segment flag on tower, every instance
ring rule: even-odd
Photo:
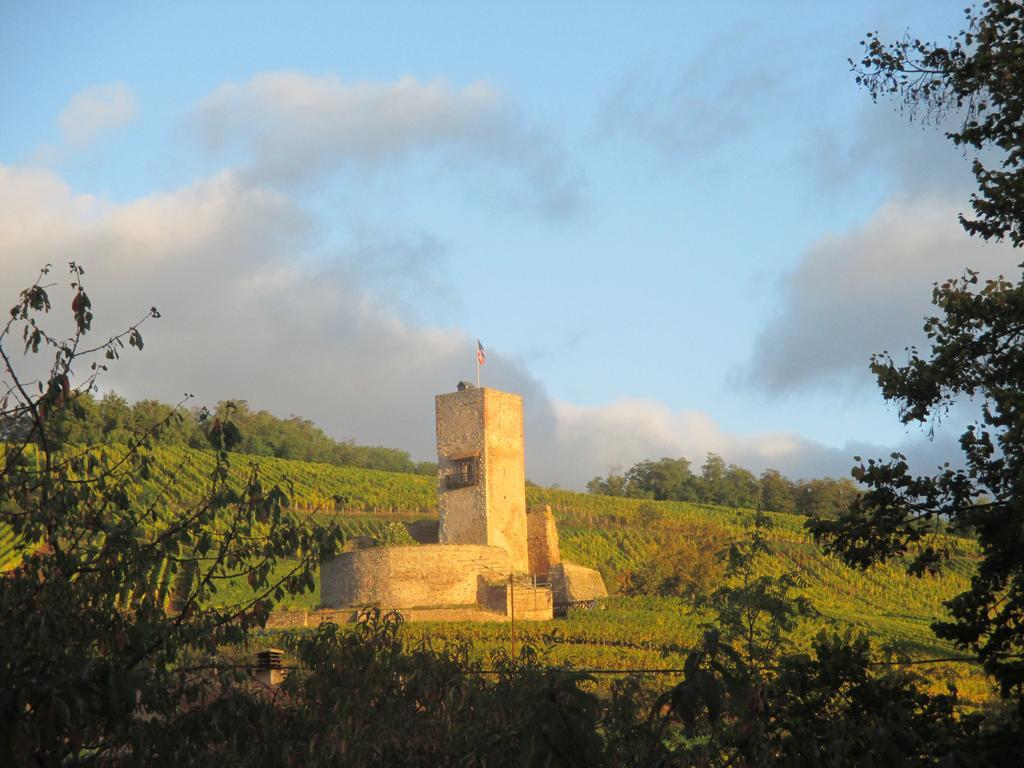
[[[480,365],[484,364],[486,360],[484,349],[478,338],[477,343],[477,361]]]

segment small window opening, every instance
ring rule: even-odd
[[[444,478],[445,489],[449,490],[477,485],[477,461],[476,457],[470,457],[452,460],[449,469]]]

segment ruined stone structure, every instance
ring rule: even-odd
[[[484,544],[501,548],[509,552],[514,570],[529,572],[526,512],[522,397],[484,387],[436,396],[436,427],[439,470],[438,505],[440,520],[439,542],[443,544],[452,543]]]
[[[436,396],[439,525],[436,544],[371,548],[344,553],[321,566],[321,603],[333,615],[364,604],[403,610],[409,617],[495,620],[552,618],[556,602],[580,602],[607,595],[602,579],[595,570],[561,563],[555,522],[550,510],[526,511],[522,397],[488,388],[460,387],[459,391]]]
[[[529,510],[526,517],[527,524],[529,571],[534,574],[551,574],[554,567],[561,561],[556,523],[549,507],[545,506],[543,510]]]
[[[353,606],[376,604],[393,608],[413,608],[431,606],[464,605],[478,603],[479,581],[500,579],[512,571],[508,553],[501,548],[469,544],[379,547],[343,554],[321,566],[321,601],[324,605]]]

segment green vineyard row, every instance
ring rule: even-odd
[[[967,587],[977,554],[972,541],[948,539],[952,560],[938,576],[908,577],[899,562],[859,572],[822,553],[805,532],[801,516],[771,513],[772,528],[766,533],[775,554],[760,561],[761,572],[773,575],[790,572],[799,580],[798,593],[809,598],[818,614],[793,636],[803,646],[822,628],[864,630],[881,646],[890,646],[915,657],[956,656],[956,649],[937,640],[929,628],[932,621],[945,615],[943,602]],[[526,500],[531,509],[549,505],[558,521],[563,558],[603,571],[613,591],[619,578],[647,562],[667,540],[699,530],[714,530],[724,540],[745,535],[753,516],[753,511],[682,502],[657,502],[600,496],[529,486]],[[567,621],[520,626],[518,641],[550,648],[552,661],[621,668],[661,667],[682,661],[681,649],[698,640],[705,618],[682,598],[616,596],[605,602],[599,610],[573,611]],[[347,537],[374,536],[391,520],[407,521],[436,516],[436,484],[432,478],[372,470],[260,457],[258,475],[264,489],[279,484],[296,507],[338,524]],[[162,507],[167,512],[196,503],[207,490],[215,463],[213,452],[182,448],[156,447],[152,476],[130,489],[135,501]],[[506,624],[432,624],[409,625],[410,642],[441,642],[471,639],[480,654],[501,647],[509,640]],[[949,667],[935,673],[981,700],[986,683],[976,670]],[[224,583],[213,598],[220,604],[240,603],[253,596],[246,583]],[[16,560],[19,547],[9,528],[0,524],[0,566]],[[252,457],[233,455],[230,471],[239,489],[253,469]],[[308,594],[287,598],[281,607],[314,608],[319,604],[319,588]],[[161,592],[169,586],[165,569],[153,576]]]

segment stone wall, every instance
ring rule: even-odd
[[[527,516],[528,548],[529,556],[529,572],[534,575],[543,576],[550,574],[554,566],[560,562],[560,555],[559,542],[556,523],[549,505],[545,505],[544,509],[528,511]]]
[[[464,391],[440,395],[435,398],[438,469],[439,542],[443,544],[488,544],[486,514],[486,487],[478,475],[482,467],[484,448],[484,389],[470,389]],[[476,462],[477,477],[475,483],[466,487],[452,489],[446,486],[445,478],[452,472],[457,461],[470,459]]]
[[[496,582],[485,580],[481,580],[478,592],[478,598],[479,606],[483,609],[498,614],[504,617],[507,611],[507,582]]]
[[[511,617],[514,613],[515,621],[524,620],[549,620],[553,618],[553,589],[549,586],[531,586],[515,583],[512,592],[506,591],[506,614]]]
[[[303,627],[317,627],[323,622],[332,622],[338,624],[354,623],[358,618],[359,610],[352,608],[316,610],[311,611],[303,609],[289,610],[278,610],[272,611],[265,625],[265,629],[273,629]]]
[[[342,554],[321,565],[321,602],[328,607],[375,605],[385,608],[439,607],[477,604],[480,579],[499,579],[511,569],[510,558],[506,552],[496,547],[464,544],[440,544],[423,546],[379,547]]]
[[[552,574],[552,586],[554,593],[554,601],[556,605],[561,605],[607,597],[607,591],[601,574],[596,570],[563,561],[554,568]]]
[[[271,612],[265,625],[265,629],[270,629],[296,627],[304,627],[308,626],[309,614],[307,610],[301,609],[299,610],[276,610]]]
[[[510,553],[514,568],[521,572],[529,572],[525,491],[523,413],[521,396],[492,389],[484,389],[484,430],[485,434],[484,473],[486,488],[488,543],[502,548]]]
[[[440,522],[439,541],[451,544],[484,544],[500,547],[509,552],[515,569],[524,572],[529,570],[526,517],[522,401],[521,396],[485,388],[475,388],[436,396],[436,420],[439,473],[438,484],[438,503]],[[460,462],[473,461],[475,481],[466,487],[450,488],[445,480],[448,475],[456,473]]]
[[[452,608],[415,608],[397,609],[405,621],[510,622],[510,616],[497,610],[474,606],[463,606]],[[272,612],[266,625],[266,629],[277,629],[307,627],[314,628],[327,621],[339,624],[353,623],[357,620],[359,611],[355,609],[339,610],[291,611]],[[521,605],[517,601],[515,621],[543,621],[552,620],[553,614],[549,599],[547,607],[534,608],[534,601],[528,600]]]
[[[325,607],[339,608],[366,605],[400,609],[446,609],[456,607],[480,606],[507,615],[514,594],[498,585],[512,572],[547,575],[559,561],[557,530],[550,509],[526,516],[522,397],[482,387],[436,396],[439,521],[436,536],[424,524],[413,531],[418,541],[440,541],[429,546],[381,547],[345,552],[321,566],[321,601]],[[551,617],[552,593],[549,587],[536,588],[532,581],[515,613],[545,619]]]

